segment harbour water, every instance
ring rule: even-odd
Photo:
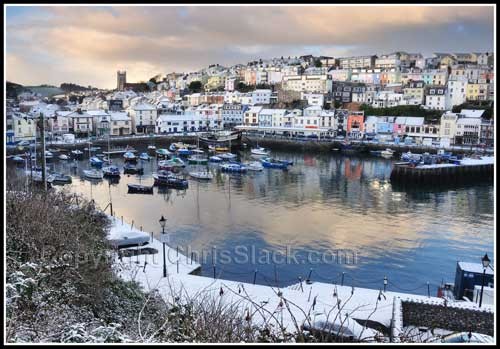
[[[285,286],[297,282],[299,278],[362,287],[383,288],[384,275],[388,278],[387,289],[427,295],[429,282],[431,295],[435,296],[437,287],[443,280],[453,282],[457,260],[479,262],[484,253],[493,256],[494,223],[493,184],[481,184],[458,188],[438,188],[410,191],[393,188],[389,179],[394,160],[366,157],[275,151],[272,156],[293,161],[294,165],[287,171],[271,169],[242,175],[221,173],[216,165],[208,165],[215,178],[207,183],[190,180],[188,190],[170,190],[155,188],[153,195],[127,194],[127,183],[153,184],[152,173],[156,171],[156,160],[143,162],[144,176],[122,174],[118,183],[110,183],[107,179],[94,183],[82,178],[82,171],[88,168],[88,159],[81,160],[77,169],[72,169],[69,163],[56,160],[49,167],[73,176],[73,184],[64,186],[68,190],[93,199],[103,210],[112,199],[114,213],[148,232],[161,235],[158,219],[163,215],[167,220],[166,231],[170,236],[170,246],[178,246],[188,254],[195,252],[202,265],[202,275],[214,276],[214,263],[216,277],[247,282]],[[121,156],[115,156],[112,163],[122,168],[123,162]],[[251,158],[247,151],[241,154],[246,161]],[[292,258],[284,261],[285,254]]]

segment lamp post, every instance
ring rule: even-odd
[[[165,219],[162,214],[160,221],[159,219],[159,222],[162,228],[162,233],[163,251],[163,277],[166,277],[167,275],[166,263],[165,244],[165,231],[166,219]]]
[[[488,257],[486,253],[485,255],[482,259],[483,271],[482,281],[480,297],[479,306],[480,308],[482,304],[483,295],[483,292],[485,280],[485,276],[486,270],[488,267],[490,263],[490,259]]]

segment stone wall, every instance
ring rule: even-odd
[[[421,326],[431,328],[437,328],[460,332],[465,332],[472,331],[493,336],[494,326],[494,316],[492,312],[458,308],[448,306],[402,301],[403,317],[403,326]]]

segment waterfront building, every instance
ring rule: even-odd
[[[489,120],[482,119],[480,127],[480,144],[484,144],[486,146],[490,147],[494,146],[494,124],[493,119]]]
[[[448,111],[441,116],[440,123],[440,137],[443,142],[450,144],[454,144],[457,126],[458,117],[457,113],[453,113]]]
[[[27,114],[21,113],[15,113],[12,117],[12,122],[13,140],[17,142],[18,141],[31,141],[35,140],[36,128],[36,119],[30,118]]]
[[[457,121],[455,139],[455,144],[471,145],[475,145],[479,144],[480,139],[481,135],[481,127],[482,121],[480,117],[473,117],[475,118],[467,117],[460,117]]]
[[[157,120],[157,110],[155,106],[149,103],[137,103],[131,110],[130,115],[134,124],[136,129],[135,132],[140,133],[154,133],[156,118]]]
[[[243,117],[244,113],[248,108],[249,106],[235,103],[225,103],[222,108],[221,113],[224,127],[229,128],[239,125],[243,124]]]
[[[93,134],[93,123],[94,117],[90,114],[79,109],[77,111],[72,113],[68,115],[70,117],[69,132],[75,134],[76,137],[81,137],[91,135]]]
[[[110,130],[110,135],[115,136],[124,136],[129,135],[134,132],[134,126],[132,120],[127,112],[122,111],[118,112],[110,112],[109,115],[110,122],[109,126]]]
[[[52,135],[56,135],[60,136],[60,135],[69,133],[69,130],[70,118],[67,116],[73,112],[69,111],[56,111],[55,115],[52,117],[48,119],[48,122],[49,130]]]
[[[349,114],[347,120],[347,136],[350,138],[354,138],[359,139],[363,137],[364,133],[364,112],[362,111],[349,111]]]
[[[93,126],[96,132],[95,131],[97,137],[98,136],[108,135],[110,131],[110,116],[106,111],[102,110],[87,110],[86,113],[92,116],[93,120]]]
[[[207,129],[207,125],[211,129],[215,128],[214,120],[203,120],[200,116],[195,113],[187,113],[177,112],[179,113],[160,114],[156,121],[156,133],[158,134],[202,131]]]
[[[244,125],[251,126],[258,126],[259,124],[259,115],[260,111],[264,108],[261,106],[252,106],[244,112]]]

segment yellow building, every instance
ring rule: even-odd
[[[478,101],[487,100],[489,96],[489,84],[487,83],[469,83],[467,86],[466,95],[466,99],[469,101]]]
[[[210,77],[209,77],[207,82],[205,85],[205,90],[215,90],[221,87],[224,87],[225,83],[225,77],[221,76],[212,76]]]

